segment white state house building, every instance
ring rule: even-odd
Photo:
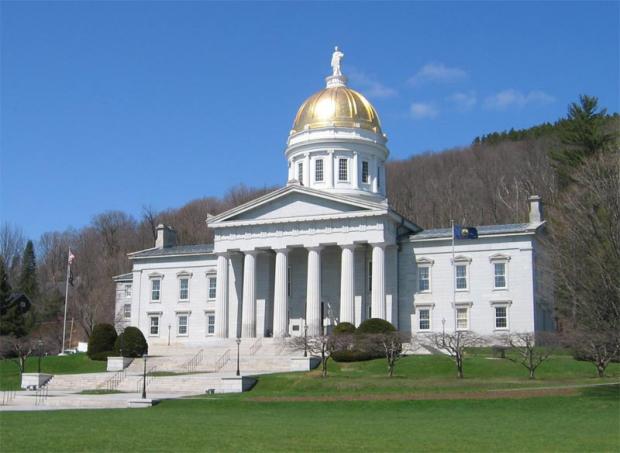
[[[453,252],[451,228],[426,230],[392,209],[387,198],[385,164],[389,153],[377,112],[363,95],[348,87],[339,67],[343,54],[336,50],[332,59],[333,74],[326,78],[326,87],[308,98],[298,110],[285,149],[288,171],[287,184],[280,189],[218,215],[208,217],[207,224],[214,232],[214,244],[176,245],[176,234],[170,226],[159,225],[155,247],[128,254],[134,266],[131,273],[116,277],[116,326],[137,326],[152,345],[172,344],[194,346],[225,338],[281,337],[324,333],[342,321],[358,325],[367,318],[385,318],[402,331],[415,333],[470,330],[482,335],[543,330],[552,328],[551,306],[543,296],[537,263],[538,236],[544,224],[539,197],[529,197],[529,223],[479,226],[477,240],[456,240]]]

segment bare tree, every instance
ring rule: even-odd
[[[322,377],[327,377],[328,373],[328,362],[334,352],[335,351],[348,348],[352,341],[351,336],[344,334],[338,335],[323,335],[308,337],[301,336],[292,338],[289,343],[289,347],[296,350],[306,350],[310,355],[321,357],[321,373]]]
[[[606,369],[609,364],[612,360],[617,360],[620,356],[620,335],[616,332],[608,330],[604,330],[597,332],[581,329],[569,331],[563,333],[563,340],[574,352],[577,358],[588,360],[596,367],[598,378],[604,377]]]
[[[0,255],[4,260],[8,275],[9,281],[12,285],[16,285],[17,281],[17,273],[19,270],[19,266],[21,255],[25,247],[26,241],[21,228],[5,222],[0,227]]]
[[[457,331],[452,333],[433,334],[430,338],[434,346],[441,350],[445,351],[452,359],[455,362],[457,370],[457,378],[464,378],[463,366],[463,362],[466,348],[477,347],[482,346],[485,342],[484,338],[471,331]]]
[[[403,332],[395,331],[389,331],[382,333],[366,334],[361,337],[357,334],[356,339],[355,347],[372,353],[381,354],[386,358],[388,375],[389,377],[393,377],[397,361],[399,361],[407,351],[405,345],[413,343],[414,337]]]
[[[19,369],[20,375],[24,373],[27,358],[34,352],[36,344],[32,336],[17,337],[13,336],[6,336],[2,338],[0,354],[3,358],[6,358],[14,362]]]
[[[501,338],[502,342],[511,349],[506,356],[507,359],[523,366],[528,370],[530,379],[535,379],[535,371],[540,365],[550,357],[551,353],[548,342],[546,347],[537,345],[542,341],[542,334],[537,334],[533,332],[511,333]],[[516,353],[516,357],[510,354],[510,352]]]

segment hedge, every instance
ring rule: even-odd
[[[106,360],[108,356],[113,353],[115,341],[117,337],[116,331],[112,325],[103,323],[95,325],[95,326],[88,342],[88,346],[87,355],[93,360]]]

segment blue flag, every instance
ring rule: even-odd
[[[476,228],[467,226],[458,225],[454,225],[454,239],[478,239],[478,232]]]

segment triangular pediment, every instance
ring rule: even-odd
[[[333,194],[325,193],[315,190],[302,187],[286,187],[236,208],[209,219],[209,224],[213,225],[218,223],[279,220],[284,219],[293,219],[299,217],[306,218],[345,215],[379,210],[386,211],[386,206],[376,203]]]

